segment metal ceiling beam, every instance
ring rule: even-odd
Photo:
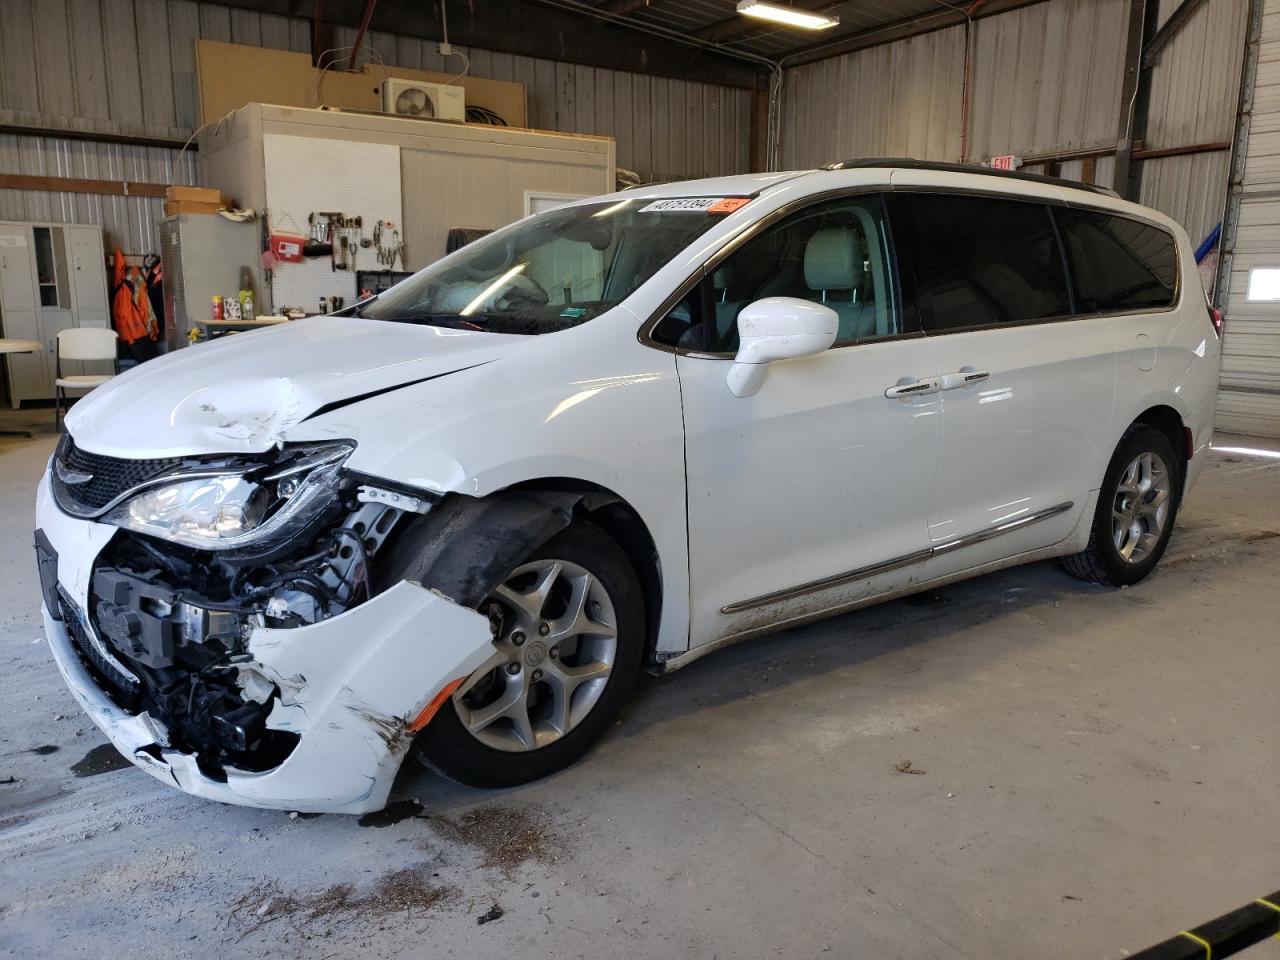
[[[964,13],[944,8],[939,11],[837,39],[821,42],[800,48],[779,58],[786,67],[796,66],[902,40],[951,27],[963,25],[965,21]],[[989,0],[972,13],[972,19],[977,20],[1048,1],[1044,0]]]
[[[721,42],[751,33],[776,29],[776,25],[771,25],[760,20],[738,14],[732,17],[718,21],[693,31],[691,36],[709,42]],[[840,3],[829,0],[798,0],[791,6],[810,11],[840,7]]]
[[[1114,189],[1123,197],[1132,199],[1132,191],[1136,186],[1131,169],[1134,140],[1143,135],[1145,126],[1145,105],[1142,101],[1140,86],[1146,72],[1142,67],[1142,53],[1145,40],[1154,32],[1151,27],[1157,7],[1157,0],[1128,0],[1126,47],[1122,80],[1113,184]]]
[[[1193,15],[1206,0],[1184,0],[1154,34],[1143,49],[1143,67],[1149,69],[1156,63],[1162,50],[1187,24]]]
[[[599,9],[604,12],[624,16],[653,5],[654,0],[607,0],[599,5]]]
[[[377,4],[378,0],[367,0],[366,7],[355,39],[353,43],[348,62],[347,70],[354,70],[360,48],[365,36]]]

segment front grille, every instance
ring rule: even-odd
[[[138,694],[140,686],[137,680],[122,671],[118,663],[104,652],[89,634],[83,618],[77,606],[60,587],[58,591],[61,603],[62,619],[74,647],[88,666],[103,680],[107,682],[115,693],[129,700]]]
[[[68,433],[61,442],[55,455],[52,485],[57,502],[66,512],[80,516],[94,515],[128,490],[174,470],[183,463],[183,458],[127,459],[95,454],[79,449]],[[81,482],[73,482],[79,475],[87,475],[88,479]]]

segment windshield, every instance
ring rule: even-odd
[[[655,201],[640,199],[557,207],[472,243],[455,254],[428,267],[352,312],[374,319],[520,334],[541,334],[562,330],[588,321],[614,307],[726,213],[747,201],[740,198],[673,198]]]

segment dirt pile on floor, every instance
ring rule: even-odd
[[[340,883],[303,895],[285,892],[275,880],[263,881],[232,903],[230,918],[235,925],[242,927],[244,937],[274,920],[286,919],[299,928],[309,925],[326,925],[353,920],[370,920],[405,912],[426,913],[453,895],[453,888],[433,882],[433,873],[424,865],[388,872],[363,894],[352,883]]]

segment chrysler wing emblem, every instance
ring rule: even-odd
[[[79,471],[69,467],[62,459],[55,462],[55,470],[58,477],[62,482],[68,485],[78,485],[86,483],[93,479],[93,474]]]

